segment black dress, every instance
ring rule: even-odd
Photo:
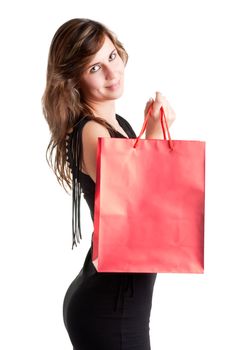
[[[92,252],[93,244],[91,241],[91,246],[88,252],[81,270],[69,287],[66,293],[63,304],[63,313],[64,323],[73,346],[73,350],[150,350],[150,329],[149,325],[152,302],[153,289],[156,277],[156,273],[121,273],[97,272],[92,262]],[[85,199],[90,209],[92,220],[94,216],[94,206],[95,184],[91,177],[76,169],[75,173],[74,165],[71,159],[71,145],[74,138],[81,147],[81,132],[84,125],[89,119],[85,117],[85,121],[80,123],[69,136],[69,140],[67,146],[68,161],[73,173],[73,179],[77,177]],[[136,138],[136,135],[127,120],[116,114],[117,121],[123,129],[129,138]],[[112,132],[111,137],[126,137],[118,132]],[[75,210],[77,195],[73,191],[73,205]],[[80,202],[80,192],[78,195],[78,215],[80,224],[80,214],[79,210]]]

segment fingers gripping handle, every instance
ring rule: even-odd
[[[171,139],[167,122],[163,107],[162,105],[160,108],[160,120],[163,133],[164,139],[164,140],[168,139],[166,137],[166,135],[165,126],[167,131],[168,137],[169,148],[173,150],[173,143]],[[137,137],[133,147],[135,148],[136,147],[138,142],[143,134],[146,128],[148,120],[151,115],[150,110],[151,112],[152,104],[149,108],[146,116],[140,133],[138,137]]]

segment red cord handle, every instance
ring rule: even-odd
[[[173,142],[171,139],[167,122],[163,107],[162,105],[160,108],[160,120],[162,128],[164,139],[165,140],[167,139],[166,137],[166,133],[165,128],[166,126],[166,128],[168,135],[168,140],[169,146],[173,151],[174,145],[173,147]],[[151,114],[150,113],[152,106],[152,104],[149,108],[146,116],[140,133],[138,137],[137,137],[133,147],[135,148],[137,144],[144,132],[146,128],[148,120]],[[165,122],[165,125],[164,124]]]

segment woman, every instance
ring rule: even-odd
[[[82,191],[89,207],[92,219],[94,211],[94,200],[96,177],[96,153],[98,137],[108,137],[135,138],[136,134],[127,120],[115,113],[115,100],[122,95],[124,82],[124,70],[128,59],[128,55],[123,46],[114,33],[101,23],[89,19],[77,18],[65,22],[56,32],[52,40],[49,52],[47,72],[47,85],[42,99],[43,111],[51,132],[51,138],[47,151],[49,155],[49,163],[53,168],[60,184],[73,189],[73,247],[81,237],[80,224],[80,199]],[[150,349],[149,324],[153,290],[156,274],[148,273],[98,273],[91,260],[92,248],[92,244],[87,254],[83,267],[68,289],[64,299],[63,310],[64,322],[74,350],[146,350]],[[145,107],[145,116],[152,103],[151,116],[147,125],[146,132],[146,138],[162,138],[162,132],[159,121],[159,108],[163,104],[169,127],[175,118],[175,114],[168,102],[160,93],[156,93],[156,100],[150,99]],[[55,158],[53,163],[52,154],[55,149]]]

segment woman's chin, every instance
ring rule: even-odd
[[[113,91],[109,94],[108,93],[109,99],[116,99],[120,98],[123,94],[123,87],[121,87],[117,90]]]

